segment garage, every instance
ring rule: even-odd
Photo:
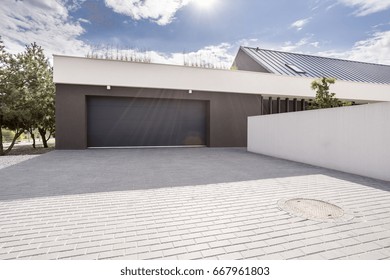
[[[87,96],[87,143],[88,147],[120,147],[143,146],[195,146],[207,145],[207,112],[208,102],[199,100],[168,99],[156,98],[103,97],[99,96]]]

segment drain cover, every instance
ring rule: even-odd
[[[335,205],[321,200],[304,198],[293,198],[295,199],[282,200],[278,203],[281,208],[291,214],[301,217],[314,220],[327,221],[332,221],[349,220],[352,216],[345,213],[343,209]]]

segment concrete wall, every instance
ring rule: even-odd
[[[54,83],[59,84],[66,84],[128,87],[201,91],[226,93],[261,94],[266,97],[272,96],[309,99],[314,98],[315,93],[310,87],[313,78],[283,76],[274,74],[245,71],[220,70],[147,63],[135,63],[112,60],[105,60],[60,56],[54,56]],[[337,92],[337,98],[365,102],[390,101],[390,85],[372,84],[342,81],[338,81],[332,87],[332,91]]]
[[[337,170],[383,180],[390,181],[390,102],[366,105],[290,113],[250,117],[248,123],[248,151]]]
[[[245,52],[242,48],[240,48],[233,63],[233,67],[236,67],[237,70],[250,71],[259,72],[270,73],[270,72],[258,63],[257,63],[255,59],[252,58],[247,54]]]
[[[193,91],[191,95],[188,91],[180,90],[139,88],[113,87],[108,91],[105,86],[90,86],[76,85],[56,84],[56,149],[83,149],[87,148],[87,108],[86,100],[88,96],[127,97],[138,97],[147,98],[170,99],[199,100],[208,101],[209,105],[208,120],[207,144],[211,147],[245,147],[247,142],[247,120],[248,116],[261,115],[261,95],[255,95]]]

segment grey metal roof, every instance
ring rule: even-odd
[[[331,77],[340,80],[359,82],[383,84],[390,84],[390,65],[385,65],[361,62],[339,59],[309,55],[293,53],[257,48],[245,47],[241,47],[241,49],[271,73],[293,76],[308,77]],[[292,65],[305,72],[294,71]]]

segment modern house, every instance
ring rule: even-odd
[[[235,70],[220,70],[168,65],[119,61],[62,56],[54,56],[54,81],[56,85],[56,149],[85,149],[89,147],[165,146],[243,147],[247,145],[247,118],[251,116],[304,110],[306,101],[314,98],[314,92],[309,88],[313,79],[319,77],[333,77],[339,79],[331,89],[336,92],[338,98],[359,103],[390,101],[390,66],[365,63],[252,48],[241,47],[233,64]]]

